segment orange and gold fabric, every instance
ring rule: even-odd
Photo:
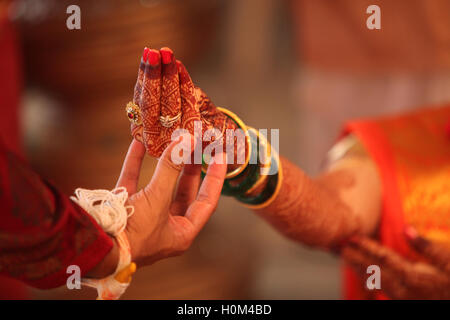
[[[405,226],[410,225],[417,229],[421,235],[431,240],[450,242],[450,134],[449,130],[450,116],[450,104],[442,106],[422,109],[413,113],[403,115],[372,120],[351,122],[346,126],[345,134],[351,133],[357,136],[375,162],[379,171],[382,182],[383,194],[383,200],[382,213],[379,230],[379,239],[382,244],[393,249],[402,255],[411,259],[421,259],[408,247],[404,234]],[[368,298],[367,291],[362,290],[359,279],[349,270],[345,269],[346,286],[345,291],[345,296],[350,299],[357,299]],[[372,298],[384,298],[384,295],[377,294]]]

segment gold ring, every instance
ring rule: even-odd
[[[176,116],[172,117],[170,117],[167,115],[163,117],[164,116],[160,116],[160,122],[163,127],[169,128],[173,126],[175,122],[179,120],[181,116],[181,113],[178,113]]]
[[[127,105],[125,109],[125,110],[127,114],[127,118],[128,118],[130,122],[134,123],[136,125],[141,125],[142,123],[141,111],[139,106],[133,102],[130,101]]]

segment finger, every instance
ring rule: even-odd
[[[181,122],[181,99],[179,79],[177,65],[172,50],[168,48],[162,48],[160,49],[162,65],[162,80],[161,103],[161,115],[164,121],[162,134],[169,140],[174,129],[178,128]]]
[[[148,56],[149,50],[147,47],[145,47],[141,58],[138,73],[137,81],[135,86],[134,93],[133,101],[134,103],[139,105],[140,103],[143,85],[144,74]]]
[[[190,204],[194,201],[199,189],[200,182],[201,178],[201,164],[188,164],[184,166],[182,174],[179,181],[175,198],[171,210],[172,215],[184,215],[186,212]]]
[[[357,263],[360,263],[359,270],[361,271],[370,264],[378,265],[381,269],[383,290],[387,287],[392,297],[403,298],[419,298],[430,297],[434,291],[441,291],[448,283],[448,278],[437,269],[431,265],[423,263],[413,263],[405,259],[389,249],[368,238],[362,237],[352,239],[349,243],[348,247],[343,249],[343,252],[352,249],[359,252],[351,258],[345,253],[342,255],[346,258],[353,261],[353,265],[358,269]]]
[[[349,246],[344,246],[346,247],[343,247],[340,253],[345,262],[352,266],[355,271],[359,274],[361,275],[365,274],[366,270],[367,270],[367,266],[374,264],[372,259],[365,254],[359,250],[356,249]]]
[[[160,120],[159,122],[160,114],[161,84],[161,60],[159,51],[152,49],[148,51],[147,63],[145,67],[143,82],[143,87],[141,95],[140,105],[142,114],[143,128],[143,139],[149,153],[151,156],[159,157],[164,149],[158,144],[161,130]]]
[[[450,248],[448,244],[437,242],[432,242],[419,235],[415,228],[409,226],[405,230],[405,235],[408,241],[415,250],[430,260],[431,263],[447,273],[450,273]]]
[[[189,206],[185,216],[193,225],[193,232],[192,236],[195,237],[200,231],[209,219],[217,206],[225,177],[227,166],[224,158],[224,154],[218,154],[213,158],[217,160],[222,156],[222,161],[213,161],[213,163],[209,165],[207,173],[202,183],[198,194],[195,201]]]
[[[193,138],[190,134],[184,134],[170,144],[164,151],[158,163],[151,181],[143,191],[148,195],[152,194],[157,199],[166,204],[170,204],[176,187],[178,178],[182,169],[185,164],[190,162],[191,154],[195,145],[195,142]]]
[[[188,130],[191,134],[194,133],[194,127],[195,121],[201,121],[199,110],[195,108],[197,103],[195,93],[195,87],[193,82],[186,68],[181,62],[176,60],[179,77],[180,89],[181,100],[182,120],[182,127]]]
[[[125,187],[130,195],[134,194],[136,192],[139,179],[140,171],[143,159],[145,155],[145,148],[142,143],[134,139],[131,143],[124,161],[122,168],[116,187]]]
[[[194,89],[195,87],[193,82],[186,68],[182,62],[176,59],[176,63],[179,76],[180,88],[181,97],[184,98],[188,98],[194,94]]]
[[[405,259],[389,248],[367,237],[353,237],[348,243],[348,245],[360,251],[366,255],[371,258],[374,263],[380,266],[382,265],[390,268],[391,269],[396,270],[399,274],[403,274],[412,268],[412,263]]]
[[[134,90],[133,100],[134,104],[140,106],[141,104],[142,92],[143,88],[144,80],[145,69],[148,57],[149,49],[145,47],[141,58],[138,73],[137,79]],[[131,130],[132,136],[142,142],[142,137],[140,131],[141,125],[138,125],[131,121]]]
[[[377,265],[377,262],[371,259],[371,257],[357,249],[347,246],[342,249],[341,254],[346,263],[347,263],[359,274],[361,278],[367,280],[370,275],[367,272],[369,266],[373,265]],[[380,268],[381,286],[381,290],[390,297],[397,299],[406,298],[408,293],[408,289],[397,275],[388,268],[383,266],[379,266]],[[366,285],[368,284],[362,282]]]

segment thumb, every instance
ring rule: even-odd
[[[166,203],[170,203],[175,190],[180,173],[183,169],[184,165],[191,162],[191,155],[195,147],[195,142],[192,136],[188,133],[184,133],[176,140],[169,144],[169,145],[164,151],[158,162],[156,169],[151,181],[143,191],[147,194],[153,194],[157,199]]]

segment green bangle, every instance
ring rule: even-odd
[[[258,169],[260,168],[256,165],[249,165],[243,173],[238,176],[232,179],[226,179],[223,186],[222,191],[222,195],[232,196],[236,197],[248,191],[256,182],[259,176]],[[242,175],[246,175],[243,181],[236,185],[232,185],[231,182],[240,179]]]
[[[257,205],[265,202],[272,196],[275,191],[278,184],[279,175],[278,173],[270,176],[265,187],[261,192],[261,193],[255,196],[251,197],[246,197],[245,194],[241,194],[235,197],[237,200],[243,203],[251,205]],[[271,162],[273,167],[271,169],[275,170],[275,172],[279,172],[279,164],[274,153],[272,153],[271,158]]]
[[[262,192],[256,196],[252,197],[247,197],[239,195],[235,197],[237,200],[245,204],[252,205],[257,205],[263,203],[269,199],[275,191],[278,181],[278,174],[277,174],[270,177],[268,182],[267,182],[266,186]]]

